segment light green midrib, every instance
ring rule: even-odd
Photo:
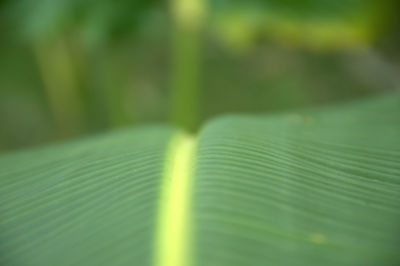
[[[173,137],[168,148],[166,158],[166,163],[161,183],[159,207],[156,224],[157,226],[155,244],[155,253],[154,266],[187,266],[192,264],[190,261],[191,246],[190,221],[190,209],[192,191],[193,173],[195,154],[196,138],[185,133],[180,133]]]

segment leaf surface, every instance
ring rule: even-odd
[[[208,124],[200,135],[195,185],[194,210],[196,248],[195,253],[197,265],[397,265],[400,260],[399,250],[400,220],[400,98],[396,96],[372,101],[359,102],[332,108],[316,109],[304,112],[269,116],[234,116],[217,119]]]
[[[180,141],[182,134],[179,130],[167,127],[146,127],[127,130],[89,139],[3,155],[0,160],[0,265],[154,265],[158,266],[211,265],[397,265],[400,261],[400,121],[400,94],[391,95],[337,106],[310,109],[299,112],[257,116],[235,115],[218,118],[207,123],[196,138],[186,137]]]
[[[174,128],[154,127],[119,132],[106,136],[101,136],[91,139],[8,155],[0,159],[0,265],[133,265],[151,265],[159,200],[159,192],[164,165],[169,159],[165,157],[169,141],[175,132]]]

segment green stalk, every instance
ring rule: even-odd
[[[173,123],[183,127],[187,130],[194,131],[198,125],[199,120],[200,102],[200,91],[201,53],[201,37],[205,19],[206,4],[205,0],[170,0],[172,15],[172,34],[171,67],[171,115],[171,119]]]
[[[48,100],[55,124],[58,137],[63,138],[77,135],[82,129],[82,105],[80,97],[78,80],[76,70],[70,48],[66,39],[61,37],[54,40],[47,40],[43,42],[34,43],[34,51],[38,62],[38,66],[44,85],[45,92]]]

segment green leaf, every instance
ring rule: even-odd
[[[150,265],[160,185],[168,141],[175,132],[172,128],[156,127],[117,132],[111,135],[24,152],[16,153],[0,158],[0,265],[127,265],[133,262],[137,265]]]
[[[311,109],[297,112],[257,116],[234,115],[218,118],[207,123],[196,137],[191,137],[174,128],[150,126],[117,132],[95,138],[13,153],[0,157],[0,265],[154,265],[158,266],[213,265],[396,265],[400,263],[399,247],[400,241],[400,94],[391,95],[337,106]]]
[[[310,111],[266,117],[234,116],[215,120],[207,125],[200,135],[197,164],[193,212],[195,224],[195,255],[198,265],[397,265],[400,261],[399,247],[400,199],[400,97],[396,97],[357,103],[336,108],[318,109]]]
[[[101,43],[107,42],[114,38],[118,38],[130,36],[136,29],[143,19],[143,13],[146,14],[157,2],[157,0],[137,0],[133,1],[125,0],[116,0],[112,1],[108,0],[84,1],[78,0],[16,0],[7,4],[7,15],[11,21],[15,24],[23,37],[33,40],[40,40],[73,32],[80,34],[86,42]]]
[[[336,1],[314,0],[299,1],[295,0],[269,0],[229,1],[221,0],[212,2],[213,10],[213,23],[219,37],[232,47],[242,49],[259,39],[265,37],[281,43],[298,45],[316,49],[341,50],[362,48],[376,41],[381,33],[393,23],[396,16],[397,4],[394,0],[340,0]]]

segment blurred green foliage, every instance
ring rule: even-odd
[[[332,49],[339,50],[345,48],[357,48],[373,41],[378,38],[382,31],[391,25],[397,15],[398,4],[393,0],[384,0],[380,1],[372,0],[341,0],[337,1],[321,0],[307,0],[303,1],[289,0],[270,0],[230,1],[221,0],[212,2],[214,13],[213,20],[218,35],[235,47],[247,46],[262,34],[284,43],[296,43],[316,49]]]
[[[146,16],[148,11],[154,4],[157,0],[138,0],[134,1],[124,0],[117,0],[113,1],[107,0],[19,0],[12,3],[7,11],[10,19],[14,21],[19,27],[23,35],[30,39],[40,39],[58,35],[62,33],[73,31],[77,31],[80,37],[90,44],[105,42],[119,38],[125,37],[130,34]]]
[[[74,137],[123,126],[155,122],[176,123],[189,130],[196,130],[204,120],[222,113],[235,112],[268,112],[344,100],[399,87],[400,67],[398,46],[399,42],[397,11],[399,4],[392,0],[343,0],[339,1],[317,0],[297,1],[293,0],[209,1],[192,0],[192,10],[203,6],[204,18],[195,30],[189,30],[175,18],[174,5],[179,5],[180,1],[130,0],[10,0],[0,2],[0,122],[0,151]]]

